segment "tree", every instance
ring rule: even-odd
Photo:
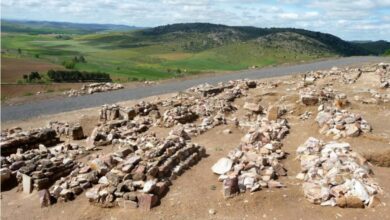
[[[21,48],[18,48],[18,54],[21,54],[22,52]]]
[[[84,63],[86,63],[86,60],[84,56],[82,55],[80,56],[79,57],[79,62]]]

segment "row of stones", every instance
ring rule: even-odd
[[[149,209],[154,206],[159,199],[164,196],[172,180],[176,178],[202,158],[205,154],[205,149],[195,144],[187,143],[182,137],[171,134],[164,140],[160,140],[155,137],[146,135],[144,138],[139,138],[139,142],[136,147],[123,148],[117,152],[113,153],[93,159],[89,164],[83,165],[72,172],[69,176],[58,181],[50,190],[51,196],[58,200],[63,201],[70,200],[92,186],[86,193],[87,198],[93,203],[105,207],[111,207],[116,205],[123,206],[141,207],[143,209]]]

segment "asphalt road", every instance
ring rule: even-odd
[[[365,62],[379,62],[389,60],[382,57],[376,57],[369,56],[365,57],[349,57],[316,62],[296,65],[291,66],[275,67],[251,70],[240,71],[232,73],[222,74],[210,77],[202,77],[195,79],[185,80],[178,82],[166,83],[143,87],[118,90],[110,92],[74,97],[62,97],[55,99],[50,99],[12,106],[1,106],[1,122],[13,120],[23,120],[39,116],[76,110],[86,108],[99,106],[105,104],[110,104],[122,101],[136,99],[173,92],[181,91],[193,86],[207,82],[211,84],[226,81],[246,78],[255,79],[279,76],[287,75],[315,70],[328,69],[334,66],[340,67]]]

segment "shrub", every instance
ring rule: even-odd
[[[105,73],[95,72],[87,72],[83,71],[83,72],[76,70],[71,71],[57,70],[50,70],[47,72],[47,76],[53,81],[58,82],[75,82],[96,81],[104,81],[108,82],[112,81],[109,74]]]
[[[73,60],[71,61],[65,61],[61,64],[67,69],[74,69],[76,64],[77,63]]]

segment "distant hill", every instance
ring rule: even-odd
[[[333,35],[319,32],[315,32],[302,29],[288,28],[261,28],[241,26],[231,26],[203,23],[186,23],[184,24],[174,24],[139,30],[129,34],[111,35],[106,35],[96,36],[90,41],[99,42],[109,42],[121,47],[133,47],[151,45],[158,43],[172,43],[181,44],[184,51],[201,51],[240,42],[249,42],[267,36],[268,41],[276,41],[269,36],[280,36],[284,33],[284,37],[279,39],[287,42],[279,45],[282,47],[288,45],[288,41],[296,39],[300,37],[307,40],[300,43],[311,41],[310,45],[301,45],[302,49],[321,51],[328,52],[343,56],[358,55],[363,55],[374,54],[374,52],[354,43],[345,41]],[[293,36],[291,39],[287,35]]]
[[[43,61],[82,71],[109,73],[113,79],[130,80],[150,80],[163,79],[207,72],[230,71],[290,63],[298,63],[323,58],[342,56],[377,54],[383,54],[389,43],[384,41],[374,42],[348,42],[330,34],[294,28],[262,28],[243,26],[232,26],[204,23],[175,24],[143,29],[122,25],[80,24],[61,22],[12,21],[2,20],[2,39],[2,56],[9,57],[30,59]],[[87,62],[77,62],[81,55]]]
[[[37,21],[19,20],[1,19],[2,32],[26,33],[33,34],[87,34],[100,32],[107,31],[125,31],[141,29],[143,28],[132,26],[123,25],[105,24],[86,24],[66,22]]]
[[[390,50],[390,42],[384,41],[385,40],[381,40],[379,41],[352,41],[352,45],[353,44],[366,50],[371,54],[378,55],[383,54],[387,51]]]

